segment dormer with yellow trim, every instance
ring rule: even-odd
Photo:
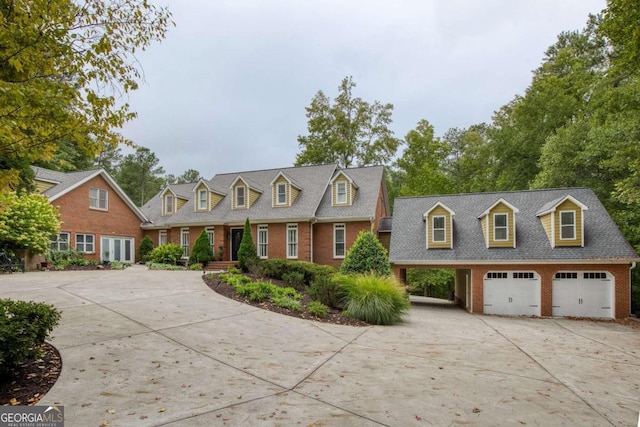
[[[588,210],[588,207],[570,195],[568,195],[562,198],[554,200],[546,204],[536,215],[539,218],[552,247],[584,247],[584,211]]]
[[[173,215],[177,210],[177,204],[178,199],[175,193],[168,187],[167,187],[161,195],[162,203],[162,216],[168,216]]]
[[[293,182],[294,181],[281,171],[280,171],[271,182],[270,185],[272,189],[272,207],[291,207],[301,191],[301,188]]]
[[[332,189],[332,206],[348,206],[352,205],[355,198],[358,187],[352,179],[347,174],[341,171],[330,181]]]
[[[204,180],[200,180],[194,187],[192,191],[195,193],[194,208],[196,212],[205,212],[214,209],[225,196],[225,195],[218,191],[211,189]]]
[[[249,209],[262,193],[263,192],[259,190],[254,186],[250,185],[247,180],[243,179],[240,175],[231,183],[232,197],[231,203],[233,210]]]
[[[432,249],[442,248],[445,249],[453,249],[453,218],[455,212],[439,201],[430,209],[424,213],[423,218],[425,219],[426,237],[426,249]]]
[[[501,198],[493,204],[478,217],[480,221],[487,248],[516,248],[516,220],[515,215],[520,211],[504,199]]]

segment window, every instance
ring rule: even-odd
[[[165,196],[165,213],[168,214],[172,214],[174,211],[174,199],[173,195],[169,195]]]
[[[202,189],[198,191],[198,209],[201,210],[206,210],[207,208],[207,191],[206,189]]]
[[[268,258],[268,225],[258,225],[258,256],[263,259]]]
[[[577,272],[559,272],[555,274],[555,278],[558,279],[577,279]]]
[[[345,254],[346,228],[345,224],[334,224],[334,258],[344,258]]]
[[[584,275],[584,279],[606,279],[607,277],[607,273],[605,272],[585,272]]]
[[[534,273],[532,272],[514,272],[513,274],[513,278],[524,279],[534,279]]]
[[[159,236],[158,238],[159,246],[166,245],[167,243],[167,231],[165,230],[159,230]]]
[[[52,236],[50,240],[51,240],[50,245],[50,249],[55,250],[63,251],[67,251],[69,249],[70,233],[63,232],[56,235]]]
[[[490,279],[504,279],[508,278],[508,273],[506,272],[491,272],[487,273],[487,278]]]
[[[207,227],[205,230],[206,232],[209,244],[212,250],[212,253],[215,254],[215,243],[214,236],[215,238],[214,231],[214,227]]]
[[[287,258],[298,258],[298,228],[297,224],[287,224]]]
[[[575,211],[560,211],[560,236],[561,240],[572,240],[576,239],[575,218]]]
[[[237,187],[236,188],[236,207],[244,207],[245,205],[245,187],[243,186],[239,186]]]
[[[183,253],[182,258],[188,258],[189,256],[189,229],[187,228],[182,228],[181,231],[181,245],[183,248]]]
[[[90,190],[90,208],[103,210],[107,210],[107,189],[102,189],[91,187]]]
[[[504,213],[495,213],[494,216],[494,240],[499,241],[504,241],[508,240],[508,214]]]
[[[445,223],[446,219],[445,216],[434,216],[432,221],[433,225],[432,242],[446,242],[446,227]]]
[[[341,204],[347,203],[346,184],[346,182],[338,182],[336,185],[336,203]]]
[[[280,183],[278,184],[277,185],[277,204],[280,205],[286,204],[286,184],[284,183]]]
[[[75,247],[78,252],[89,253],[95,253],[95,239],[94,235],[90,234],[75,234],[75,240],[76,242]]]

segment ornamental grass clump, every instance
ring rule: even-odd
[[[392,276],[383,277],[372,274],[359,275],[339,276],[338,280],[346,294],[345,305],[345,315],[376,325],[389,325],[401,322],[410,305],[408,298],[404,289]]]

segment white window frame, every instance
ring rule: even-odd
[[[289,259],[298,259],[298,224],[287,224],[287,229],[286,242],[287,246],[286,251],[286,257]]]
[[[215,228],[213,227],[206,227],[205,230],[210,245],[212,250],[212,252],[215,256]]]
[[[498,213],[493,213],[493,241],[499,241],[503,242],[509,240],[509,214],[505,212]],[[505,226],[498,226],[496,221],[497,217],[505,217]],[[505,230],[505,238],[497,238],[497,230]]]
[[[169,194],[165,196],[165,214],[173,214],[175,210],[175,198],[173,195]]]
[[[105,211],[108,210],[108,190],[100,188],[94,187],[90,187],[89,193],[90,205],[90,209],[101,210]]]
[[[258,256],[262,259],[268,259],[268,225],[257,225],[257,235],[258,245],[257,252]]]
[[[65,251],[69,250],[70,240],[70,232],[61,232],[56,235],[52,236],[56,240],[51,239],[49,249],[61,251]],[[66,247],[61,249],[61,245]]]
[[[95,234],[79,233],[75,233],[75,247],[76,251],[83,253],[91,254],[95,253]],[[78,241],[82,239],[82,242]]]
[[[333,229],[333,249],[334,247],[333,254],[334,258],[338,258],[342,259],[345,258],[346,250],[346,224],[343,223],[339,224],[334,224]],[[341,242],[338,238],[339,231],[342,231],[342,239]],[[342,245],[340,252],[338,245]]]
[[[189,228],[181,228],[180,231],[180,243],[183,249],[183,253],[181,257],[181,258],[186,259],[184,258],[189,258],[189,244],[190,246],[189,237]]]
[[[446,230],[446,216],[442,215],[434,215],[432,218],[432,234],[431,239],[433,243],[445,243],[447,239]],[[436,227],[436,219],[442,219],[442,227]],[[442,231],[442,239],[436,239],[436,232]]]
[[[576,222],[577,216],[575,210],[564,210],[559,212],[560,230],[560,240],[576,240],[577,238]],[[572,214],[572,224],[563,224],[563,214]],[[572,237],[563,237],[563,230],[568,227],[570,227],[572,231]]]
[[[336,204],[346,204],[347,202],[347,183],[344,181],[340,181],[336,183]],[[341,186],[343,187],[343,191],[341,193]]]
[[[276,184],[276,204],[279,205],[286,205],[287,203],[287,198],[286,183],[280,183]],[[281,199],[281,195],[282,197],[282,202]]]
[[[158,235],[158,246],[166,245],[168,243],[167,238],[167,230],[159,230]]]
[[[236,208],[242,208],[246,207],[246,187],[242,185],[240,185],[235,187],[235,200]],[[238,190],[242,190],[242,199],[243,203],[241,205],[239,202],[240,195]]]
[[[205,189],[200,189],[198,192],[198,210],[206,210],[207,208],[207,203],[208,199],[207,194],[207,190]]]

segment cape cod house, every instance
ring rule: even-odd
[[[370,230],[377,232],[382,218],[389,215],[389,206],[386,189],[384,166],[340,169],[336,164],[320,165],[218,174],[210,180],[202,179],[197,183],[169,185],[140,209],[150,221],[141,225],[145,235],[149,235],[156,245],[172,242],[184,247],[183,257],[188,258],[193,243],[201,231],[205,229],[217,261],[235,261],[242,237],[245,220],[250,219],[253,240],[261,258],[283,258],[315,262],[320,264],[339,265],[361,230]]]
[[[31,167],[35,174],[34,182],[37,190],[48,198],[51,204],[58,207],[61,218],[60,233],[52,239],[51,247],[59,250],[75,249],[85,254],[85,258],[102,261],[120,261],[130,263],[136,262],[136,250],[142,236],[141,224],[148,220],[104,169],[100,169],[72,172],[58,172],[39,167]],[[37,256],[27,260],[27,268],[33,268],[40,262],[45,260],[43,256]]]
[[[630,270],[640,258],[619,230],[593,191],[587,188],[562,189],[402,198],[395,198],[390,245],[390,259],[396,276],[404,280],[408,268],[440,268],[455,269],[455,297],[458,304],[475,313],[538,316],[565,316],[607,318],[624,318],[630,314]]]

